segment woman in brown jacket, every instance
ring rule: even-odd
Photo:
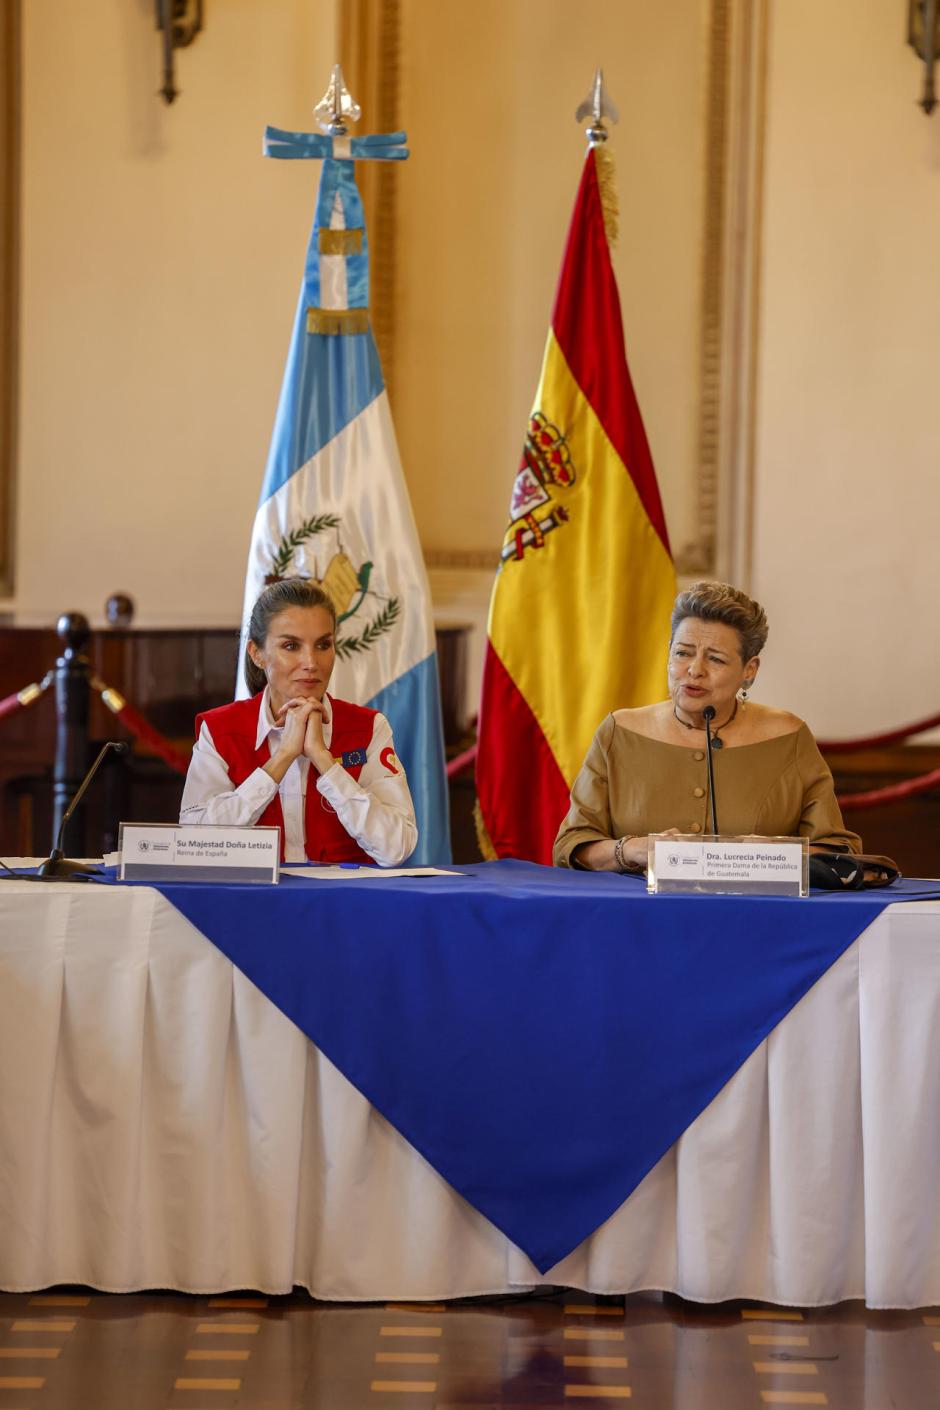
[[[668,671],[669,699],[650,706],[617,710],[600,724],[571,792],[571,806],[555,839],[554,865],[606,871],[645,871],[650,832],[701,833],[709,832],[704,710],[712,706],[716,785],[722,832],[729,835],[806,836],[815,846],[861,852],[860,837],[845,830],[829,771],[806,724],[792,713],[748,700],[769,628],[761,605],[729,585],[703,581],[680,593],[674,606]]]

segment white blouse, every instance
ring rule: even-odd
[[[357,782],[338,762],[316,779],[316,789],[336,813],[349,836],[381,866],[397,866],[408,858],[417,844],[418,836],[413,804],[404,770],[394,754],[390,759],[386,751],[394,748],[391,728],[384,715],[376,714],[366,759]],[[306,861],[304,817],[310,762],[304,755],[292,762],[279,785],[260,767],[239,786],[233,789],[226,762],[216,748],[205,720],[193,750],[183,792],[180,823],[253,825],[278,792],[284,819],[285,862]],[[267,686],[259,710],[256,750],[267,741],[271,756],[278,750],[284,729],[273,722]],[[323,701],[325,712],[323,731],[325,746],[330,747],[332,735],[332,703],[328,694]]]

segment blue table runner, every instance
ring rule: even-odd
[[[279,888],[161,883],[159,891],[277,1005],[455,1189],[545,1272],[574,1249],[616,1210],[767,1035],[888,903],[940,891],[914,882],[880,892],[824,894],[810,898],[648,896],[640,878],[551,870],[527,863],[504,861],[460,868],[461,876],[308,882],[285,871]]]

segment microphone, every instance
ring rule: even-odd
[[[37,879],[50,881],[80,879],[97,874],[97,869],[64,858],[62,843],[67,825],[108,751],[112,750],[119,755],[127,751],[127,743],[109,740],[103,746],[85,776],[64,814],[57,834],[56,843],[50,855],[38,868]]]
[[[714,744],[711,732],[711,723],[716,714],[714,706],[707,705],[703,711],[703,716],[705,723],[707,754],[707,764],[712,831],[716,837],[719,833],[716,803],[714,774],[713,753]]]

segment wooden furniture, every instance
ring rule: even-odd
[[[934,788],[912,797],[864,809],[844,811],[846,825],[860,834],[866,851],[892,856],[907,876],[940,877],[940,788]],[[829,756],[827,761],[834,777],[837,794],[844,795],[885,788],[940,768],[940,747],[913,743]]]
[[[177,629],[111,628],[92,630],[86,653],[92,675],[122,693],[158,730],[185,749],[191,742],[195,714],[232,699],[238,647],[238,629]],[[52,780],[56,738],[55,688],[33,705],[0,720],[0,855],[34,855],[48,851],[52,844]],[[91,855],[115,848],[118,819],[134,815],[156,821],[176,821],[183,780],[164,764],[136,747],[125,758],[106,761],[101,782],[89,790],[83,845]],[[0,699],[45,676],[63,651],[54,627],[0,627]],[[132,738],[92,690],[88,718],[87,766],[103,740]]]

